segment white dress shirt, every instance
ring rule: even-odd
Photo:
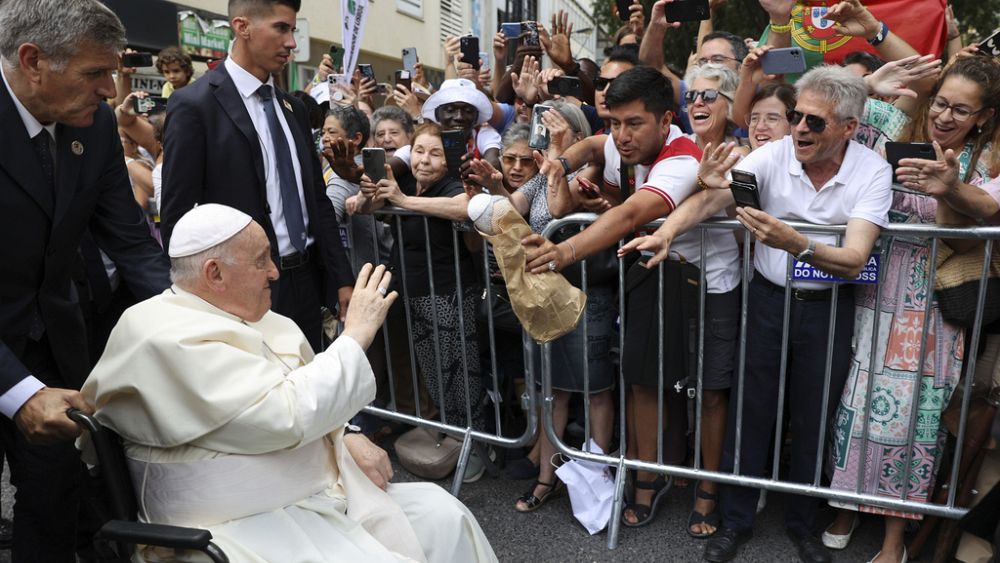
[[[795,158],[792,136],[788,135],[781,140],[769,143],[752,152],[733,168],[754,173],[757,179],[762,209],[771,215],[784,220],[805,222],[822,225],[844,225],[851,219],[863,219],[884,229],[888,224],[888,211],[892,202],[890,165],[876,153],[853,140],[849,142],[843,161],[836,175],[817,190],[803,169],[802,163]],[[770,281],[784,288],[786,279],[788,252],[757,243],[754,256],[755,268]],[[796,280],[792,286],[804,289],[830,289],[830,282],[804,281]],[[813,241],[839,247],[835,235],[806,233]]]
[[[270,130],[262,101],[256,92],[263,83],[228,57],[223,63],[242,98],[253,124],[259,139],[264,160],[264,167],[267,200],[270,207],[270,219],[276,235],[279,255],[285,256],[296,252],[290,240],[284,214],[276,158]],[[309,218],[304,199],[301,170],[296,143],[284,114],[285,110],[279,100],[278,94],[275,88],[272,101],[287,142],[292,159],[301,209],[307,236],[306,246],[312,244],[313,238],[308,235]],[[266,83],[274,88],[273,77],[269,77]]]
[[[33,376],[29,375],[13,386],[0,396],[0,413],[12,419],[21,406],[45,385]],[[0,64],[0,76],[23,122],[30,141],[44,129],[48,130],[54,140],[56,124],[43,125],[25,108],[13,91],[8,82],[3,69],[4,64]]]

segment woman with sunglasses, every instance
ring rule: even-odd
[[[612,438],[614,415],[614,403],[611,392],[615,374],[609,353],[614,321],[616,316],[614,276],[601,276],[596,267],[597,256],[588,261],[586,324],[580,323],[574,331],[550,343],[554,404],[554,418],[557,434],[562,436],[567,423],[571,394],[589,391],[591,433],[598,446],[607,452]],[[574,105],[563,100],[545,102],[554,108],[543,114],[543,122],[550,133],[549,159],[557,159],[567,147],[591,135],[590,128],[582,111]],[[540,433],[535,448],[529,456],[540,460],[538,478],[516,502],[515,509],[520,512],[535,511],[561,491],[562,483],[557,479],[552,459],[557,452],[544,433]],[[533,232],[540,234],[553,218],[549,205],[553,203],[546,177],[538,174],[510,195],[514,207],[527,218]],[[472,178],[486,186],[491,184],[490,193],[500,193],[501,181],[499,174],[479,160],[473,163],[475,174]],[[561,195],[580,199],[580,210],[601,211],[609,207],[601,195]],[[579,191],[581,183],[589,189],[595,184],[583,178],[594,171],[591,166],[571,175],[570,189]],[[563,272],[573,284],[580,286],[580,274],[569,270]],[[540,354],[537,349],[534,355],[536,373],[540,373]],[[588,351],[586,368],[584,362],[584,342]],[[576,233],[579,229],[573,229],[564,238]],[[584,329],[588,338],[584,341]],[[584,384],[584,373],[588,379]]]
[[[738,83],[737,73],[727,67],[717,64],[712,63],[691,67],[685,79],[687,87],[684,97],[687,115],[693,132],[689,137],[696,142],[702,150],[708,145],[719,146],[728,142],[734,142],[738,145],[736,150],[744,155],[749,153],[750,148],[745,139],[735,137],[733,133],[737,126],[732,120],[732,105]]]
[[[877,286],[859,286],[856,339],[860,344],[834,420],[833,474],[831,487],[854,491],[860,482],[862,492],[898,499],[905,493],[907,499],[926,502],[933,488],[946,433],[939,420],[960,377],[964,355],[964,329],[943,321],[937,303],[932,301],[930,318],[924,318],[926,299],[934,297],[926,287],[930,240],[894,239],[882,250],[882,296],[879,312],[875,308]],[[912,120],[896,106],[870,99],[857,139],[881,151],[887,141],[934,143],[938,160],[903,159],[896,178],[908,188],[921,194],[895,191],[890,222],[955,223],[954,217],[965,216],[967,222],[996,213],[997,205],[979,186],[1000,172],[1000,157],[993,148],[1000,139],[998,108],[1000,101],[1000,64],[987,57],[960,58],[942,74],[927,97],[918,101]],[[921,519],[921,515],[871,506],[837,505],[845,508],[823,535],[823,544],[836,549],[845,548],[858,521],[855,510],[886,516],[882,550],[871,560],[877,563],[907,561],[903,533],[907,519]],[[916,372],[924,324],[933,326],[933,337],[927,340],[923,375]],[[908,436],[914,414],[922,422],[914,436]],[[872,326],[877,314],[880,322],[879,337],[872,339]],[[872,373],[869,353],[877,349]],[[870,388],[873,394],[869,402],[865,396]]]

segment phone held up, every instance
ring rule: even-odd
[[[733,169],[731,173],[732,177],[730,187],[737,207],[750,207],[761,211],[759,191],[755,175],[749,172]]]
[[[529,140],[528,144],[529,148],[540,150],[548,150],[550,142],[550,134],[547,128],[542,122],[541,117],[544,112],[552,108],[552,106],[542,104],[538,104],[533,107],[530,128]]]
[[[411,73],[411,75],[416,72],[416,63],[418,62],[417,51],[415,47],[402,48],[402,61],[403,69]]]
[[[568,76],[559,76],[551,79],[548,83],[548,91],[550,95],[557,95],[565,97],[571,96],[579,99],[583,98],[581,84],[579,78]]]
[[[699,21],[711,19],[708,0],[676,0],[666,4],[665,11],[665,17],[668,22],[678,22]]]
[[[761,69],[766,74],[782,75],[784,74],[803,73],[806,69],[806,62],[804,54],[801,48],[797,47],[791,47],[787,48],[781,48],[771,49],[760,58]]]
[[[477,71],[480,67],[479,60],[479,38],[470,35],[460,37],[461,62],[462,62],[472,65]]]
[[[885,145],[886,159],[890,164],[892,168],[893,181],[896,182],[896,175],[900,160],[907,158],[915,158],[931,160],[936,160],[937,156],[934,148],[931,143],[927,143],[915,142],[911,143],[901,142],[887,142]]]
[[[412,84],[411,75],[410,71],[406,70],[397,70],[394,75],[395,85],[402,85],[410,91]]]
[[[153,59],[153,55],[149,53],[125,53],[121,55],[122,62],[122,66],[128,68],[135,68],[150,67],[154,66]]]
[[[462,162],[462,158],[468,151],[469,132],[465,130],[450,130],[442,132],[442,142],[445,154],[449,178],[460,179],[461,175],[460,171]]]
[[[147,96],[143,98],[135,97],[133,99],[133,108],[136,114],[152,114],[166,110],[167,98],[152,96]]]
[[[371,148],[367,147],[362,149],[362,161],[365,174],[374,184],[385,178],[385,150],[381,148]]]

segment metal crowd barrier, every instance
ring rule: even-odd
[[[538,429],[537,407],[534,393],[527,393],[522,402],[527,424],[523,433],[514,437],[504,435],[501,412],[501,394],[492,308],[487,307],[487,318],[491,380],[493,387],[491,398],[493,423],[496,431],[492,433],[473,428],[473,411],[475,398],[471,396],[469,388],[469,366],[466,362],[466,347],[465,331],[467,323],[476,323],[477,319],[467,319],[463,313],[462,273],[457,259],[462,232],[472,228],[453,223],[452,236],[452,259],[456,284],[465,387],[465,425],[448,424],[446,417],[443,385],[439,386],[439,397],[432,397],[438,404],[438,420],[421,417],[419,369],[413,345],[413,313],[409,301],[405,256],[401,258],[400,269],[396,273],[400,297],[405,311],[411,370],[411,382],[415,404],[415,414],[399,412],[398,408],[365,407],[364,411],[381,418],[437,431],[461,440],[462,445],[450,492],[455,496],[459,494],[469,457],[474,447],[478,447],[481,459],[490,464],[483,444],[504,448],[518,448],[529,444]],[[386,207],[375,213],[377,227],[383,219],[392,229],[392,235],[398,245],[402,239],[402,217],[422,217],[428,263],[432,254],[427,216],[395,207]],[[382,332],[385,349],[390,401],[388,406],[395,406],[397,393],[391,355],[388,318]],[[536,380],[531,365],[531,348],[525,335],[522,343],[525,355],[525,389],[534,389]],[[353,265],[356,261],[356,245],[352,235],[352,218],[342,223],[342,237],[348,244],[349,259]],[[435,305],[434,310],[433,336],[437,362],[437,376],[443,381],[437,319],[438,311]],[[481,261],[485,274],[487,267],[486,244],[483,240],[482,252],[472,257]],[[433,269],[428,267],[431,300],[437,295]],[[484,275],[486,295],[490,295],[489,275]],[[372,241],[375,248],[379,246],[377,230]]]
[[[784,297],[782,352],[778,389],[778,410],[775,427],[773,462],[770,478],[740,475],[742,408],[746,355],[747,304],[752,265],[750,260],[742,260],[742,297],[737,365],[730,401],[737,401],[734,473],[701,469],[701,427],[704,326],[706,294],[705,271],[701,269],[696,369],[694,459],[693,467],[663,464],[663,423],[657,427],[657,463],[626,458],[625,386],[619,369],[619,454],[597,454],[570,446],[557,436],[554,427],[554,402],[549,344],[542,345],[542,428],[557,451],[571,459],[599,462],[616,468],[615,492],[607,543],[609,550],[617,546],[626,470],[638,470],[691,479],[707,479],[721,484],[736,485],[951,518],[962,517],[968,510],[955,505],[957,484],[978,350],[976,345],[982,333],[982,313],[986,295],[986,279],[993,245],[1000,237],[1000,227],[954,227],[920,224],[893,224],[881,232],[881,240],[898,237],[931,239],[927,287],[934,288],[939,239],[985,239],[984,259],[978,295],[978,311],[963,366],[964,393],[962,398],[960,423],[951,468],[947,502],[943,505],[927,502],[908,500],[912,447],[907,449],[901,497],[897,499],[860,493],[864,471],[860,471],[854,492],[820,485],[827,447],[819,447],[815,474],[811,483],[786,482],[778,479],[782,447],[782,436],[789,337],[789,314],[792,296],[790,289],[794,259],[789,255]],[[733,230],[743,233],[744,257],[751,247],[751,236],[737,221],[712,219],[697,226],[701,239],[701,264],[706,264],[705,235],[709,230]],[[840,389],[830,389],[833,337],[828,340],[824,374],[824,392],[818,443],[826,445],[827,399],[831,393],[840,393]],[[598,216],[588,213],[578,213],[550,222],[542,235],[549,238],[565,225],[590,225]],[[625,302],[623,260],[619,258],[619,348],[625,350]],[[801,232],[835,235],[839,244],[847,226],[821,226],[798,222],[787,223]],[[887,260],[883,260],[879,273],[875,306],[876,313],[872,333],[873,341],[878,338],[883,275]],[[663,345],[659,337],[659,388],[658,421],[664,418]],[[917,371],[918,380],[923,377],[929,325],[925,322],[922,330]],[[919,395],[914,400],[909,423],[907,444],[912,444],[917,422]],[[663,270],[660,264],[659,293],[659,331],[663,331]],[[829,335],[834,334],[838,291],[832,293]],[[870,374],[864,414],[866,420],[871,406],[874,376]],[[586,403],[585,444],[590,438],[589,407]],[[862,452],[868,448],[868,423],[864,427]],[[932,299],[927,298],[923,318],[930,318]],[[873,345],[869,371],[873,372],[877,346]],[[586,270],[584,266],[582,290],[587,291]],[[659,220],[643,228],[655,228],[664,220]],[[585,388],[585,404],[589,394]]]

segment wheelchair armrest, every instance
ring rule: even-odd
[[[145,544],[173,548],[198,550],[202,551],[209,545],[212,535],[208,530],[167,525],[125,521],[121,520],[111,520],[104,524],[95,536],[102,540],[117,541],[135,544]]]

